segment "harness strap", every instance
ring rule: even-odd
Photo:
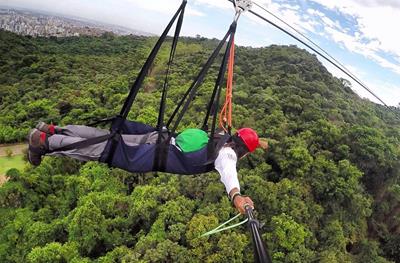
[[[49,153],[66,151],[83,148],[106,141],[111,138],[115,135],[114,133],[110,133],[110,134],[105,135],[87,139],[85,140],[74,143],[58,148],[51,150],[46,151],[46,153]]]
[[[156,151],[153,166],[153,170],[161,172],[165,172],[166,170],[167,162],[168,158],[169,146],[169,142],[165,141],[164,141],[157,143],[155,151]]]
[[[167,71],[165,77],[161,99],[160,104],[158,119],[156,129],[158,132],[157,145],[155,151],[153,166],[153,170],[160,171],[166,171],[166,165],[168,157],[168,150],[169,146],[163,143],[162,144],[164,124],[164,119],[166,104],[170,68],[173,62],[179,37],[183,22],[184,14],[184,8],[179,17],[176,27],[174,37],[171,48],[170,55],[168,63]]]
[[[204,79],[206,74],[225,43],[229,36],[236,31],[237,22],[233,22],[230,27],[228,31],[210,57],[189,89],[185,95],[185,96],[178,105],[169,120],[166,126],[169,126],[185,100],[186,101],[176,120],[171,132],[174,133],[188,108],[196,93],[199,87]],[[187,95],[189,97],[186,99]]]
[[[213,145],[213,143],[209,143],[207,147],[208,147],[208,159],[205,163],[204,165],[209,165],[214,164],[214,162],[218,155],[220,149],[228,142],[231,137],[231,135],[227,133],[220,138],[216,146]]]
[[[160,105],[158,118],[157,127],[156,127],[160,132],[164,125],[165,106],[167,97],[168,86],[170,69],[174,59],[176,51],[177,44],[179,39],[180,32],[182,27],[184,15],[184,9],[183,9],[180,14],[176,27],[174,36],[171,47],[169,60],[167,66],[167,70],[165,76],[163,88]]]
[[[169,126],[182,105],[185,101],[183,108],[179,114],[171,131],[167,139],[162,143],[159,138],[157,145],[155,157],[153,165],[153,170],[161,171],[165,171],[168,157],[169,143],[178,126],[189,106],[189,105],[197,91],[198,87],[200,86],[204,79],[206,74],[222,48],[228,38],[236,29],[236,22],[233,22],[228,31],[224,37],[220,42],[217,47],[213,52],[188,90],[176,108],[168,121],[167,126]],[[189,96],[188,100],[186,98]]]
[[[121,138],[121,137],[120,133],[116,133],[115,136],[111,137],[109,142],[110,144],[110,149],[107,156],[106,154],[106,157],[105,162],[107,163],[108,167],[112,167],[112,163],[116,149]],[[103,153],[104,155],[104,152]]]
[[[222,83],[224,78],[227,66],[228,59],[230,48],[232,44],[233,39],[231,34],[223,59],[223,60],[220,67],[219,72],[213,91],[211,98],[207,107],[207,111],[205,119],[204,118],[202,129],[206,131],[208,130],[208,122],[210,115],[216,116],[218,111],[219,105],[219,100],[222,87]],[[216,122],[216,118],[213,118],[212,126],[210,134],[212,139],[215,131]]]
[[[151,52],[133,84],[131,85],[129,95],[128,95],[120,112],[115,121],[120,121],[115,127],[113,124],[112,130],[120,134],[121,127],[126,119],[134,101],[142,85],[144,80],[148,73],[150,68],[154,61],[156,56],[158,53],[167,36],[167,35],[179,14],[181,14],[180,19],[183,19],[183,13],[187,4],[187,0],[183,0],[181,5],[178,9],[153,48]],[[110,167],[111,166],[113,157],[119,140],[120,140],[120,136],[116,136],[109,142],[111,143],[110,150],[106,157],[106,161]],[[176,33],[180,31],[182,21],[178,23]],[[174,42],[173,45],[177,45]]]
[[[167,36],[167,35],[178,16],[184,9],[186,5],[187,1],[183,0],[181,5],[167,26],[155,45],[146,61],[139,74],[132,86],[131,86],[129,95],[125,101],[120,113],[120,114],[124,120],[127,116],[136,97],[139,90],[142,85],[144,80],[148,73],[150,68],[153,63],[155,58]]]

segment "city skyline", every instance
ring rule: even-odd
[[[359,78],[377,95],[389,105],[398,106],[400,102],[400,50],[394,37],[390,35],[388,20],[400,15],[400,5],[388,0],[370,0],[363,2],[359,0],[339,1],[331,4],[321,0],[282,0],[260,1],[256,2],[279,16],[312,39],[348,68]],[[68,0],[59,3],[52,0],[37,1],[19,0],[8,1],[0,0],[0,6],[18,7],[78,17],[122,26],[155,34],[160,34],[163,28],[181,2],[180,0],[172,0],[168,1],[156,0],[143,1],[137,0],[126,0],[114,1],[108,0],[94,1],[88,0],[84,1]],[[182,31],[183,35],[192,36],[199,35],[211,38],[222,38],[233,17],[234,11],[230,3],[225,0],[189,0],[186,14],[186,18]],[[240,18],[237,36],[237,45],[259,47],[273,44],[294,45],[307,49],[299,43],[258,19],[247,13]],[[339,77],[350,79],[321,58],[318,58],[332,74]],[[361,97],[365,97],[374,102],[378,102],[357,84],[352,82],[353,88]],[[253,6],[253,10],[276,21],[257,6]],[[371,13],[373,9],[380,21],[371,21]]]
[[[126,35],[130,34],[139,35],[150,35],[143,32],[129,29],[124,27],[107,24],[81,18],[77,18],[51,13],[47,13],[26,9],[5,8],[0,6],[0,28],[22,35],[39,36],[50,37],[48,36],[67,37],[85,35],[100,36],[107,32],[112,32],[118,35]]]

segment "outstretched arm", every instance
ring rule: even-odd
[[[249,205],[254,208],[252,200],[248,197],[240,195],[240,187],[237,172],[236,166],[237,162],[237,157],[235,153],[232,148],[228,147],[223,147],[220,151],[216,160],[215,161],[215,166],[216,170],[220,173],[221,178],[221,182],[225,185],[226,190],[229,196],[233,203],[240,213],[245,214],[245,206]]]
[[[228,195],[232,189],[237,188],[240,192],[240,187],[237,174],[236,165],[237,161],[237,157],[235,153],[232,148],[228,147],[224,147],[219,151],[218,156],[215,161],[215,169],[219,172],[221,181],[224,185]]]

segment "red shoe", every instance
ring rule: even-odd
[[[39,122],[36,127],[36,129],[37,129],[48,134],[52,135],[56,134],[61,133],[61,129],[56,126],[52,124],[47,124],[43,122]]]
[[[37,129],[33,129],[29,134],[29,142],[28,159],[31,164],[35,166],[36,166],[40,165],[41,161],[41,157],[45,154],[48,149],[48,143],[47,139],[48,135],[46,133],[42,132]]]

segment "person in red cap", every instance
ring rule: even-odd
[[[254,152],[259,146],[265,150],[269,149],[267,141],[260,140],[256,132],[250,128],[241,128],[232,137],[230,142],[226,143],[219,152],[214,164],[216,170],[220,173],[221,179],[233,204],[240,213],[244,214],[246,205],[248,205],[254,208],[254,204],[250,197],[241,195],[236,166],[238,160],[243,158],[250,153]]]
[[[219,172],[221,181],[224,185],[227,193],[234,206],[243,214],[245,213],[245,206],[248,205],[254,208],[254,204],[250,197],[241,195],[237,172],[237,161],[260,147],[266,150],[269,147],[267,141],[260,141],[256,132],[250,128],[243,128],[238,130],[218,152],[217,156],[214,162],[215,169]],[[49,150],[51,151],[73,143],[95,137],[106,135],[109,131],[81,125],[70,125],[62,127],[46,124],[42,122],[29,133],[29,144],[28,159],[30,163],[36,166],[40,164],[42,156],[47,154]],[[106,146],[107,141],[78,149],[59,152],[54,152],[48,155],[53,155],[68,156],[83,161],[95,161],[99,159]],[[193,146],[199,147],[206,147],[208,139],[206,133],[198,129],[188,129],[190,132],[187,140],[181,140],[177,137],[170,141],[174,145],[184,153],[187,149],[193,149]],[[131,146],[142,144],[155,144],[159,133],[155,131],[147,134],[137,135],[123,135],[123,139],[125,143]],[[206,142],[202,140],[202,136],[206,136]],[[192,140],[197,140],[190,146]],[[202,141],[200,145],[198,141]]]

